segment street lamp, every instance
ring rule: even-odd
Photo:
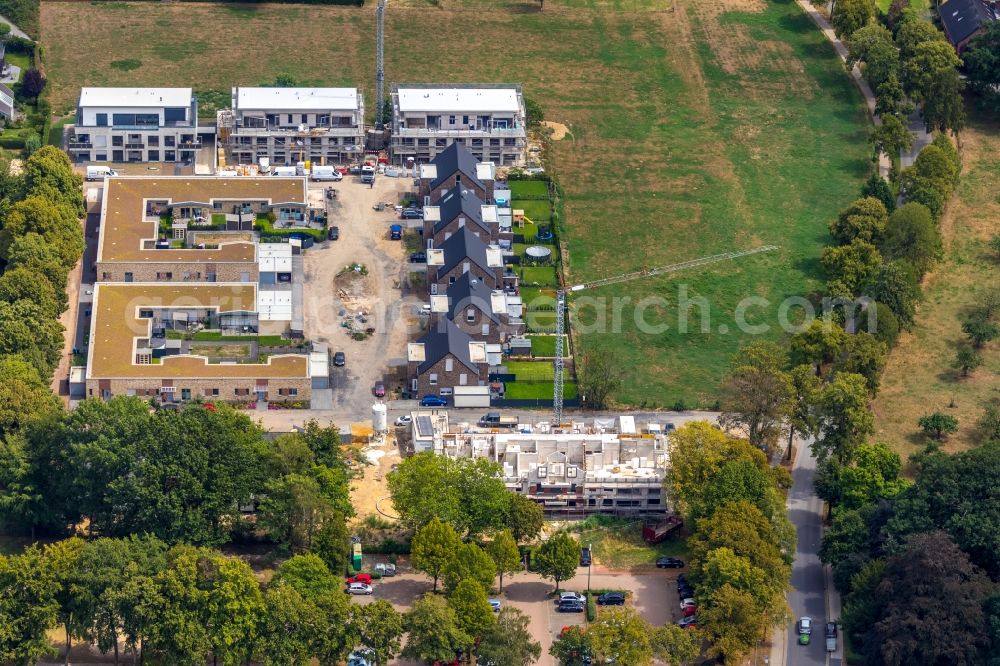
[[[588,543],[588,552],[590,553],[590,557],[588,560],[588,597],[590,596],[591,586],[591,571],[593,554],[592,547],[592,543]]]

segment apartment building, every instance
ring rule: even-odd
[[[195,161],[197,151],[202,148],[202,138],[199,134],[197,101],[190,88],[117,88],[83,87],[80,93],[74,126],[68,128],[67,147],[72,160],[77,163],[93,162],[165,162],[186,163]]]
[[[321,88],[233,87],[232,92],[232,109],[219,112],[219,136],[233,164],[257,164],[264,157],[273,165],[289,165],[309,161],[315,165],[342,164],[356,161],[363,156],[365,137],[363,96],[357,88]]]
[[[239,283],[192,284],[98,283],[94,289],[90,337],[85,378],[87,398],[107,399],[116,395],[135,395],[170,403],[198,398],[226,401],[309,401],[314,380],[328,376],[328,356],[300,353],[261,355],[252,335],[276,335],[288,330],[288,308],[262,308],[257,284]],[[193,334],[203,330],[218,332],[226,341],[204,340]],[[246,343],[232,341],[245,335]]]
[[[431,451],[454,458],[487,458],[501,464],[507,488],[532,499],[541,505],[549,516],[569,518],[598,514],[637,516],[663,514],[668,508],[662,485],[669,464],[667,436],[651,428],[644,434],[617,427],[614,419],[595,419],[593,423],[579,422],[562,431],[543,426],[533,429],[529,424],[521,424],[516,432],[498,432],[461,424],[451,425],[445,412],[413,412],[411,426],[414,449]],[[623,423],[632,419],[623,417]]]
[[[439,245],[463,228],[468,227],[472,233],[489,243],[499,242],[499,224],[497,206],[483,202],[474,192],[457,183],[439,198],[435,205],[423,207],[423,236],[429,248]]]
[[[507,84],[497,85],[473,84],[465,85],[399,84],[393,86],[391,97],[393,107],[391,149],[393,162],[405,166],[430,162],[444,149],[455,143],[462,145],[480,162],[491,162],[501,167],[525,164],[527,146],[526,113],[520,85]]]
[[[101,199],[101,220],[96,263],[97,281],[105,282],[257,282],[259,274],[258,247],[253,229],[257,216],[274,213],[277,225],[299,223],[310,215],[304,178],[265,177],[261,178],[116,177],[107,179]]]
[[[418,175],[419,182],[418,195],[425,206],[432,205],[451,189],[456,186],[460,186],[488,204],[494,203],[495,171],[495,165],[488,162],[478,162],[474,156],[459,143],[453,143],[436,155],[429,164],[419,164]]]

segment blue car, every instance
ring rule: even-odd
[[[448,405],[448,399],[433,395],[425,395],[420,402],[420,406],[427,407],[444,407]]]
[[[400,240],[402,235],[402,226],[397,224],[390,225],[390,240]]]

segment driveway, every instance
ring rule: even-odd
[[[9,25],[11,29],[9,34],[12,36],[17,37],[24,39],[31,40],[31,38],[16,25],[6,17],[0,15],[0,22],[5,23]]]
[[[509,605],[523,611],[529,618],[529,630],[543,648],[539,664],[555,664],[555,660],[549,655],[549,648],[564,626],[586,624],[585,613],[558,613],[553,583],[533,573],[521,573],[511,576],[505,576],[503,592],[491,598],[499,598],[504,606]],[[662,625],[679,617],[679,613],[674,582],[677,572],[650,571],[641,573],[615,572],[592,572],[590,581],[591,589],[611,589],[632,591],[630,603],[652,625]],[[432,590],[432,580],[423,573],[408,571],[396,577],[374,581],[374,595],[352,597],[353,603],[366,604],[378,599],[386,599],[399,611],[404,612],[422,595]],[[561,584],[563,591],[585,591],[587,587],[587,570],[581,567],[574,578]]]

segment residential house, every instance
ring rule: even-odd
[[[508,306],[507,295],[502,289],[491,289],[469,272],[462,275],[452,284],[448,286],[445,293],[430,297],[432,318],[431,325],[435,324],[439,318],[447,318],[472,338],[492,343],[505,342],[509,337],[523,334],[526,326],[519,316],[513,316]]]
[[[971,40],[983,31],[986,24],[998,20],[998,0],[940,0],[938,4],[938,11],[945,34],[960,55]]]
[[[393,109],[391,149],[393,162],[404,166],[427,163],[451,144],[460,143],[480,161],[505,166],[525,164],[527,146],[526,113],[520,85],[489,85],[475,84],[465,85],[401,84],[393,86],[391,97]]]
[[[411,391],[420,396],[428,395],[451,396],[457,386],[483,386],[488,383],[489,367],[485,342],[475,340],[448,318],[442,318],[415,342],[407,344],[408,374]]]
[[[431,163],[419,165],[419,182],[418,195],[426,206],[434,204],[442,196],[455,186],[460,186],[471,192],[485,203],[490,204],[494,203],[493,196],[495,181],[495,166],[491,163],[478,162],[470,152],[457,143],[453,143],[436,155]]]
[[[190,88],[104,88],[86,87],[81,89],[74,126],[68,130],[68,150],[74,162],[194,162],[198,150],[202,148],[202,139],[199,133],[197,101]]]
[[[468,225],[461,228],[439,245],[427,250],[427,272],[430,294],[444,293],[448,286],[456,282],[462,275],[467,273],[481,281],[490,289],[503,289],[507,280],[517,280],[512,274],[508,277],[504,270],[501,248],[489,244],[483,239],[474,234]]]
[[[497,243],[499,239],[499,224],[496,206],[486,204],[470,190],[461,185],[456,185],[437,200],[436,205],[423,207],[423,236],[429,248],[439,245],[466,226],[477,236],[489,243]]]
[[[3,84],[0,84],[0,119],[9,120],[13,118],[15,106],[15,97],[14,93],[10,88]]]
[[[365,134],[363,96],[357,88],[247,87],[233,87],[232,92],[232,109],[219,112],[220,139],[234,164],[256,164],[264,157],[273,165],[291,165],[308,161],[315,165],[340,164],[356,161],[363,155]]]

